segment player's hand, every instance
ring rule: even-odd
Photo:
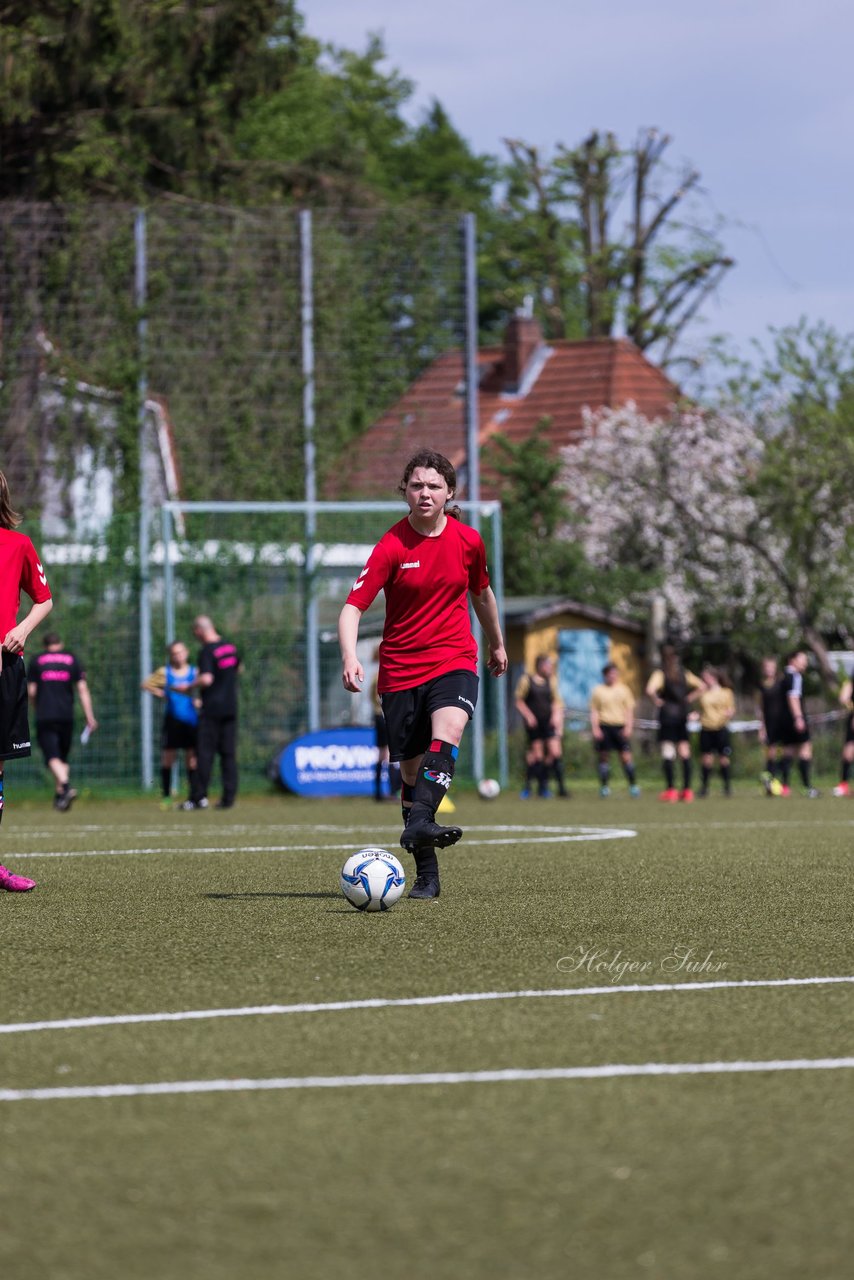
[[[503,646],[500,646],[495,649],[490,649],[490,655],[487,664],[487,669],[493,676],[498,677],[506,673],[508,666],[508,660],[506,652]]]
[[[90,733],[90,734],[96,731],[99,726],[97,721],[94,718],[87,720],[87,727]]]
[[[356,659],[345,659],[343,668],[342,677],[344,686],[348,691],[356,693],[360,692],[364,679],[364,670],[361,663]]]
[[[24,646],[28,633],[26,629],[22,624],[19,624],[7,633],[2,643],[2,647],[10,653],[17,655],[23,652]]]

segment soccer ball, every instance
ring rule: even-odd
[[[368,847],[359,851],[348,858],[341,871],[340,883],[343,894],[354,907],[362,911],[386,911],[402,896],[405,886],[405,874],[402,865],[394,855],[382,848]]]
[[[494,800],[500,793],[500,786],[497,780],[490,778],[485,778],[480,780],[477,786],[478,793],[481,798],[485,800]]]

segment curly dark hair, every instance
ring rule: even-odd
[[[22,517],[12,508],[8,484],[5,475],[0,471],[0,528],[12,529],[21,522]]]
[[[457,483],[456,473],[452,464],[445,456],[438,452],[426,449],[420,451],[411,457],[405,466],[402,478],[398,486],[398,492],[405,497],[408,482],[414,470],[420,468],[433,469],[444,479],[450,491],[451,497],[455,494]],[[457,506],[446,505],[445,514],[460,521],[462,513],[461,509]]]

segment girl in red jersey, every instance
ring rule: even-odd
[[[456,475],[450,461],[438,452],[422,451],[408,461],[399,488],[409,507],[409,515],[391,528],[376,545],[340,613],[339,633],[345,689],[359,693],[365,674],[356,652],[360,618],[382,589],[386,595],[386,612],[377,688],[387,726],[391,761],[400,761],[404,830],[399,843],[414,855],[417,875],[410,897],[431,899],[440,895],[437,849],[456,843],[462,836],[461,828],[436,824],[435,811],[450,787],[462,734],[474,711],[478,693],[477,646],[469,624],[468,597],[484,631],[489,649],[488,669],[495,677],[505,674],[508,665],[495,597],[489,584],[484,543],[476,531],[461,523],[459,508],[447,506],[456,490]]]
[[[14,529],[21,517],[12,509],[6,477],[0,471],[0,635],[2,642],[0,677],[0,820],[3,808],[3,763],[6,759],[29,756],[31,752],[27,707],[27,688],[23,652],[28,635],[51,611],[52,601],[44,570],[31,540]],[[15,892],[27,891],[35,887],[35,881],[12,873],[0,865],[0,889]],[[34,603],[26,616],[17,623],[22,588]]]

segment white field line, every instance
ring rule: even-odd
[[[648,1077],[853,1069],[854,1057],[837,1058],[679,1063],[609,1064],[595,1066],[422,1073],[343,1076],[317,1076],[174,1081],[131,1084],[53,1087],[26,1089],[0,1089],[0,1102],[110,1098],[152,1095],[347,1088],[444,1085]]]
[[[15,860],[90,857],[110,857],[160,854],[273,853],[289,853],[307,851],[333,851],[358,850],[360,841],[351,839],[345,843],[266,844],[248,845],[190,845],[183,847],[173,845],[136,847],[128,849],[110,849],[60,850],[18,853]],[[556,828],[499,827],[486,829],[524,833],[526,844],[554,844],[634,838],[637,834],[635,829],[575,826]],[[470,842],[482,846],[519,844],[518,835],[482,839],[477,833],[485,828],[469,829]],[[546,831],[551,833],[533,837],[530,831]],[[169,842],[168,832],[163,839]]]
[[[630,985],[463,993],[401,998],[370,998],[361,1000],[248,1006],[218,1009],[93,1016],[45,1021],[0,1024],[0,1034],[12,1034],[28,1032],[242,1017],[302,1014],[408,1007],[422,1007],[525,999],[560,998],[766,988],[790,988],[839,984],[854,984],[854,975],[757,980],[697,981],[679,983],[635,984]]]

